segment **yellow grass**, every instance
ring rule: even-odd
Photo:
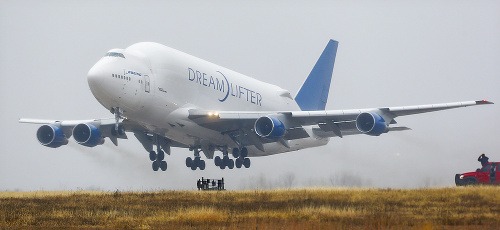
[[[438,228],[497,229],[500,225],[500,187],[469,187],[465,188],[449,188],[406,190],[382,189],[301,189],[291,190],[202,192],[196,191],[119,192],[80,191],[74,192],[49,192],[45,191],[29,192],[0,192],[0,229],[35,227],[36,228],[127,228],[142,229],[159,228],[182,229],[316,229],[372,229],[401,228],[429,229]]]

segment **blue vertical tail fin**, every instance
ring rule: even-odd
[[[338,42],[334,40],[330,40],[307,78],[301,87],[295,98],[295,100],[299,106],[303,111],[311,111],[324,110],[327,102],[329,91],[333,70],[338,44]]]

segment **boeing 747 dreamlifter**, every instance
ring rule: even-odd
[[[112,49],[93,66],[88,73],[88,83],[91,91],[99,103],[114,114],[114,118],[83,120],[57,120],[19,119],[23,123],[42,124],[36,134],[38,141],[45,146],[55,148],[68,144],[68,139],[72,136],[77,143],[89,147],[95,147],[104,143],[104,139],[108,138],[117,146],[119,139],[127,139],[127,133],[133,133],[148,152],[154,171],[167,169],[165,153],[170,154],[172,147],[187,148],[193,151],[193,157],[187,157],[185,164],[193,170],[204,170],[206,165],[200,154],[200,150],[207,159],[214,159],[215,165],[221,168],[250,167],[250,157],[258,157],[326,145],[331,138],[359,134],[377,136],[392,131],[400,131],[410,129],[402,126],[394,126],[396,117],[476,105],[493,104],[485,100],[411,106],[340,110],[325,110],[338,45],[338,41],[330,40],[317,62],[295,97],[288,91],[277,86],[263,82],[163,45],[149,42],[137,43],[125,49]],[[219,151],[223,154],[215,156],[215,151]]]

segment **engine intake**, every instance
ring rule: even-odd
[[[357,128],[360,132],[368,135],[377,136],[388,131],[388,129],[387,125],[385,121],[380,115],[376,113],[371,113],[365,112],[360,114],[359,114],[356,119],[356,126]]]
[[[97,145],[103,144],[104,143],[104,139],[102,137],[100,129],[95,126],[91,124],[86,124],[82,123],[77,125],[73,128],[73,136],[76,142],[79,144],[89,147],[94,147]]]
[[[56,125],[49,124],[47,125],[42,125],[37,131],[37,138],[40,143],[41,144],[48,147],[55,148],[62,146],[60,145],[65,145],[69,142],[68,141],[60,127]]]
[[[257,119],[255,123],[254,128],[255,131],[258,136],[272,139],[276,139],[280,138],[284,136],[286,131],[285,126],[279,119],[273,117],[265,116]]]

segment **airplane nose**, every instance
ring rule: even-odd
[[[90,88],[97,87],[102,83],[102,80],[104,73],[102,66],[103,65],[99,63],[101,62],[98,62],[90,69],[87,75],[87,78]]]
[[[106,97],[107,96],[106,89],[106,75],[108,75],[106,69],[106,64],[101,60],[95,64],[89,71],[87,75],[87,79],[89,86],[90,89],[92,93],[99,101]]]

